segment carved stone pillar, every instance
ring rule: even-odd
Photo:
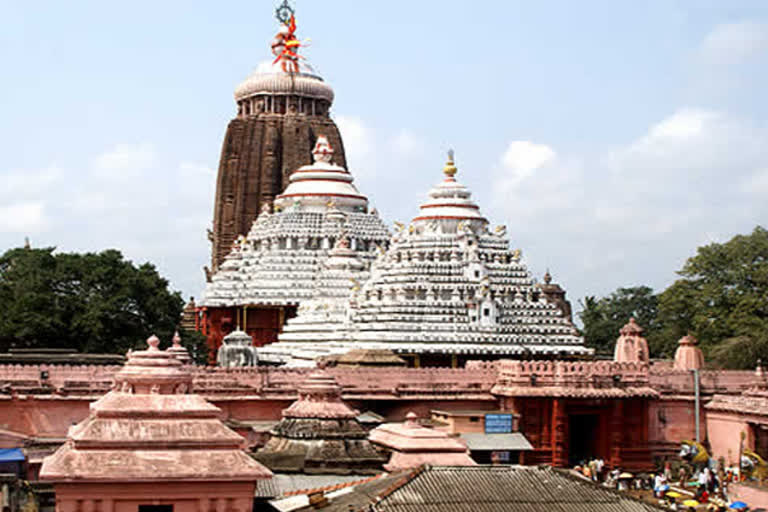
[[[553,441],[552,444],[552,465],[555,467],[567,467],[568,463],[567,421],[567,415],[565,409],[565,404],[564,399],[560,398],[553,399],[552,430]]]

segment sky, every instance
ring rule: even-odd
[[[467,1],[390,0],[386,2],[295,0],[299,37],[312,40],[304,54],[337,93],[332,115],[342,131],[349,165],[358,185],[388,222],[411,220],[430,187],[440,181],[447,148],[455,149],[459,175],[493,225],[506,224],[512,248],[520,248],[534,277],[549,270],[575,304],[585,296],[604,296],[619,287],[646,285],[662,291],[699,245],[724,241],[768,222],[768,2],[731,0]],[[0,1],[0,250],[21,246],[27,236],[35,247],[55,246],[61,251],[97,251],[115,247],[136,263],[151,262],[186,296],[200,296],[210,252],[205,230],[212,224],[216,168],[227,123],[235,114],[233,90],[260,62],[269,59],[269,43],[277,28],[273,13],[278,0],[240,1],[24,2]]]

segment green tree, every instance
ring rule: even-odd
[[[650,345],[658,330],[657,315],[658,298],[650,287],[644,286],[628,288],[619,288],[608,296],[598,299],[593,296],[586,297],[581,303],[582,309],[579,315],[583,325],[583,332],[587,346],[595,348],[598,354],[613,354],[615,342],[619,335],[619,331],[633,316],[644,329]]]
[[[725,244],[714,243],[698,248],[696,255],[688,259],[682,270],[678,273],[681,277],[659,296],[659,320],[663,327],[661,334],[667,344],[675,343],[681,336],[689,332],[698,338],[705,353],[728,367],[753,368],[758,357],[765,353],[766,335],[768,331],[768,231],[758,225],[750,235],[737,235]],[[726,352],[734,350],[740,352],[727,357]]]
[[[0,257],[0,307],[3,313],[0,317],[0,350],[11,348],[73,348],[83,352],[124,354],[130,348],[143,347],[144,340],[151,334],[156,334],[167,344],[179,322],[183,302],[179,293],[170,291],[168,281],[160,276],[152,264],[136,266],[116,250],[107,250],[100,253],[55,253],[53,248],[37,249],[10,249]],[[184,336],[194,343],[200,342],[187,332]]]

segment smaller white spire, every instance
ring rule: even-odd
[[[326,137],[321,134],[318,138],[314,148],[312,152],[314,159],[315,163],[321,162],[329,164],[331,163],[333,158],[334,152],[333,148]]]

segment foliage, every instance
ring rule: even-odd
[[[723,244],[713,243],[699,248],[696,255],[688,259],[680,273],[681,277],[659,296],[659,321],[663,326],[662,335],[667,343],[673,342],[689,331],[697,337],[705,354],[714,356],[729,367],[753,368],[759,355],[765,352],[766,336],[768,332],[768,230],[758,226],[748,235],[738,235]],[[725,350],[738,350],[739,354],[726,357]]]
[[[652,289],[646,286],[640,286],[629,288],[619,288],[608,296],[598,299],[593,296],[587,297],[581,302],[582,310],[579,314],[584,327],[583,332],[587,346],[595,348],[597,353],[612,354],[621,327],[627,323],[631,317],[635,318],[640,325],[646,329],[645,336],[652,339],[658,329],[656,320],[658,300]]]
[[[189,353],[192,357],[195,363],[199,365],[207,365],[209,362],[209,347],[206,338],[202,333],[195,331],[189,331],[181,329],[179,330],[182,341],[182,345],[186,347]]]
[[[672,357],[680,338],[690,333],[698,339],[708,359],[716,365],[728,368],[754,368],[758,359],[768,362],[768,231],[758,225],[750,235],[738,235],[723,244],[714,243],[698,248],[696,255],[688,259],[679,274],[680,278],[657,296],[649,287],[620,288],[605,298],[586,297],[582,303],[581,319],[583,323],[586,343],[603,353],[610,353],[622,326],[631,315],[644,327],[652,357]]]
[[[710,352],[710,357],[713,363],[719,367],[734,369],[753,369],[759,359],[764,363],[768,362],[768,333],[764,333],[751,336],[741,336],[727,339],[713,347]]]
[[[107,250],[100,253],[55,253],[54,248],[36,249],[10,249],[0,257],[0,307],[3,313],[0,317],[0,350],[5,352],[9,348],[74,348],[81,352],[122,354],[131,348],[143,347],[145,338],[154,333],[167,343],[177,326],[184,305],[179,293],[168,291],[168,281],[160,276],[152,264],[136,266],[116,250]],[[194,344],[200,341],[188,332],[185,337]]]

